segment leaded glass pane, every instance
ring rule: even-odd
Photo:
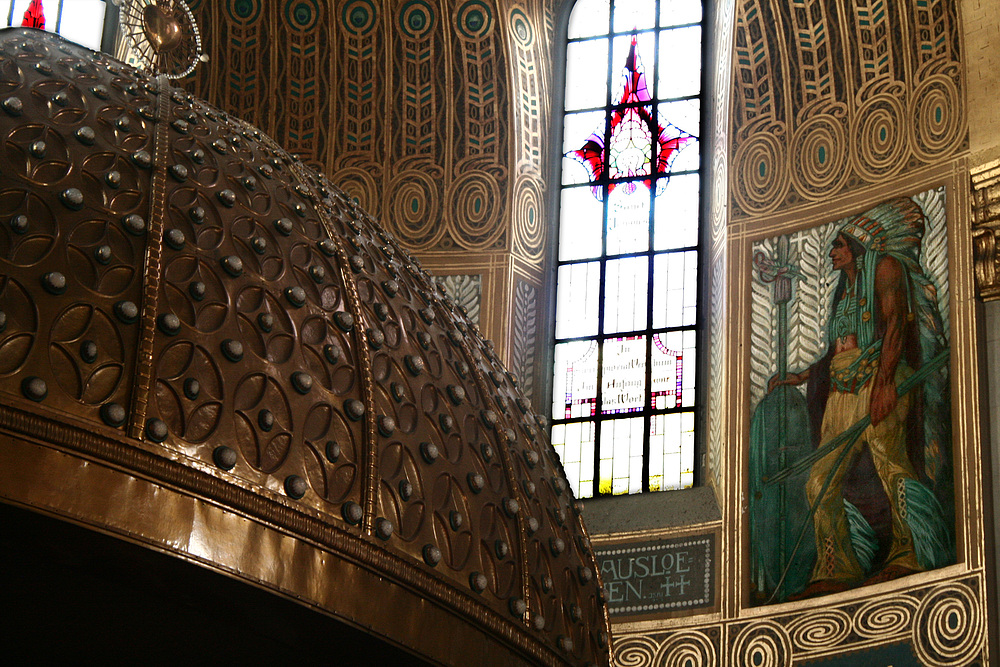
[[[694,369],[696,362],[696,333],[693,329],[655,334],[653,338],[654,346],[658,349],[663,349],[679,351],[683,354],[684,367],[692,370],[684,374],[681,388],[682,394],[682,402],[680,407],[692,407],[694,403],[695,377]]]
[[[614,37],[613,42],[612,68],[613,80],[613,96],[612,103],[619,104],[626,102],[639,102],[651,100],[654,92],[652,88],[657,69],[654,57],[655,41],[655,33],[650,32],[634,35],[628,34]],[[637,45],[635,51],[637,58],[634,67],[639,76],[633,76],[630,58],[633,39]],[[627,98],[627,92],[634,93],[634,98]]]
[[[698,242],[698,214],[700,190],[700,179],[698,174],[671,175],[662,195],[656,199],[654,214],[654,249],[658,251],[695,246]]]
[[[645,399],[646,349],[646,336],[634,336],[609,339],[604,342],[602,365],[602,415],[636,412],[642,409]]]
[[[566,261],[591,258],[600,256],[602,249],[603,213],[603,203],[595,198],[588,187],[565,188],[562,193],[560,216],[564,222],[560,227],[559,260]],[[643,233],[647,232],[647,228],[644,224]]]
[[[596,413],[598,346],[595,341],[575,341],[556,345],[555,350],[555,370],[553,394],[553,419],[569,419],[583,417],[592,417]]]
[[[660,0],[660,25],[664,27],[694,23],[699,23],[702,18],[702,7],[700,2],[688,0]]]
[[[617,495],[629,493],[637,493],[642,491],[642,463],[644,420],[639,418],[609,420],[603,423],[600,441],[600,492],[605,494],[609,493]]]
[[[693,326],[696,322],[698,251],[688,251],[657,255],[654,260],[653,328]]]
[[[667,102],[661,102],[658,107],[660,115],[678,128],[682,132],[695,136],[700,135],[700,99],[690,99]],[[690,144],[684,147],[684,151],[696,150],[696,145]]]
[[[661,33],[659,42],[661,62],[671,63],[669,68],[665,67],[660,70],[658,85],[658,96],[662,98],[673,98],[694,95],[700,93],[701,33],[700,25],[666,30]]]
[[[578,0],[575,4],[570,16],[568,30],[568,38],[572,39],[607,34],[609,22],[609,3],[605,0]]]
[[[586,421],[553,426],[551,441],[560,458],[570,485],[577,498],[591,497],[593,493],[594,467],[594,446],[595,426],[594,422]]]
[[[604,106],[607,102],[607,78],[593,76],[593,72],[603,72],[607,70],[608,42],[605,38],[571,43],[567,46],[566,94],[564,107],[566,111]]]
[[[596,261],[562,266],[558,268],[557,287],[556,336],[561,338],[597,335],[598,305],[600,282],[600,265]]]
[[[645,329],[647,325],[648,257],[640,256],[608,261],[605,278],[604,323],[604,333],[613,333]]]
[[[606,251],[608,255],[614,255],[648,250],[649,244],[649,223],[651,191],[643,185],[630,190],[624,187],[616,188],[609,197],[608,208],[607,242]]]
[[[613,24],[614,31],[618,33],[630,32],[634,30],[643,30],[655,26],[656,13],[654,0],[616,0]]]
[[[66,38],[94,50],[100,50],[103,32],[106,3],[102,0],[63,0],[62,13],[60,23],[60,34]],[[52,16],[52,28],[55,28],[55,16]]]
[[[653,416],[650,428],[649,490],[672,490],[690,487],[693,483],[694,451],[694,415],[691,411]]]
[[[653,335],[651,384],[650,389],[650,407],[656,410],[672,409],[682,407],[684,398],[684,389],[685,365],[684,350],[678,348],[672,349],[666,346],[663,335]],[[694,370],[692,366],[690,373]]]
[[[606,123],[606,113],[601,111],[566,114],[564,122],[564,157],[562,163],[562,181],[563,185],[591,182],[591,173],[584,164],[579,161],[573,152],[579,150],[585,139],[594,134],[599,135],[603,148],[604,127]]]

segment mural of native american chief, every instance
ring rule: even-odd
[[[892,199],[849,218],[785,236],[758,241],[753,247],[751,327],[751,424],[749,464],[752,599],[757,605],[811,597],[885,581],[946,565],[954,561],[954,492],[951,462],[950,397],[948,382],[948,278],[943,188],[909,198]]]

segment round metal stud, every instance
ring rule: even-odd
[[[463,386],[457,385],[447,385],[446,391],[453,404],[459,405],[466,399],[466,392]]]
[[[490,409],[486,409],[481,411],[481,418],[484,424],[487,428],[492,429],[496,426],[498,418],[496,412]]]
[[[540,631],[544,630],[546,623],[545,617],[539,614],[535,614],[532,619],[532,625],[536,631]]]
[[[413,491],[413,487],[412,483],[405,479],[404,479],[399,482],[398,488],[400,496],[403,501],[408,501],[412,497]]]
[[[68,94],[64,91],[58,91],[51,99],[51,101],[58,106],[64,107],[68,105],[70,100]]]
[[[572,640],[568,637],[563,635],[558,636],[557,644],[559,649],[565,653],[570,653],[573,649],[573,644]]]
[[[518,397],[515,402],[519,410],[523,413],[527,413],[530,408],[530,402],[523,397]]]
[[[354,318],[350,313],[343,311],[334,312],[333,318],[335,323],[343,332],[350,332],[354,325]]]
[[[266,333],[272,332],[275,323],[274,316],[269,313],[263,312],[258,315],[257,322],[260,329]]]
[[[217,139],[210,144],[214,150],[220,154],[224,154],[228,148],[228,144],[222,139]]]
[[[71,210],[79,210],[83,208],[84,202],[84,197],[82,192],[76,188],[67,188],[60,193],[59,197],[64,206],[65,206]]]
[[[172,313],[162,313],[157,318],[157,325],[161,332],[169,336],[174,336],[180,331],[181,322],[178,316]]]
[[[266,178],[270,179],[273,175],[273,168],[269,165],[265,164],[258,167],[258,172]]]
[[[189,284],[189,293],[195,300],[199,301],[203,300],[206,294],[207,288],[204,282],[196,281]]]
[[[381,518],[376,519],[375,526],[375,535],[381,539],[387,540],[392,536],[394,529],[393,524],[389,520],[379,517]]]
[[[329,344],[323,347],[324,358],[331,364],[336,364],[339,362],[342,352],[339,346]]]
[[[529,467],[533,469],[539,462],[539,456],[537,452],[532,450],[526,450],[523,455],[526,462]]]
[[[351,525],[356,525],[360,524],[363,518],[363,510],[360,505],[352,501],[349,501],[343,505],[341,510],[343,518]]]
[[[60,272],[53,271],[44,274],[41,279],[41,283],[44,289],[49,293],[55,295],[60,295],[65,293],[67,285],[66,277]]]
[[[164,240],[167,246],[176,251],[182,250],[186,242],[186,237],[181,229],[173,228],[168,230],[164,235]]]
[[[423,358],[413,355],[406,355],[404,358],[404,364],[409,372],[414,376],[418,376],[425,370],[425,363]]]
[[[202,224],[204,221],[206,216],[206,212],[204,208],[200,206],[194,206],[189,211],[189,216],[192,221],[196,224]]]
[[[466,379],[468,376],[470,369],[467,363],[460,360],[455,363],[455,368],[457,372],[461,378]]]
[[[252,191],[256,190],[257,182],[255,178],[251,176],[246,176],[241,179],[241,183],[248,191]]]
[[[30,376],[23,379],[21,385],[22,394],[30,400],[37,402],[43,401],[47,396],[47,385],[44,380],[36,376]]]
[[[168,428],[165,422],[157,418],[151,418],[146,421],[145,433],[147,439],[153,442],[161,443],[167,438],[168,432]]]
[[[388,318],[390,313],[388,308],[384,303],[377,302],[373,305],[373,309],[377,318],[381,321],[385,322]]]
[[[336,253],[336,244],[330,239],[323,239],[316,243],[319,249],[325,256],[330,257],[334,256]]]
[[[518,513],[520,509],[519,503],[514,498],[503,498],[502,505],[503,510],[510,518],[514,518]]]
[[[225,358],[234,363],[240,361],[242,358],[244,353],[242,343],[233,339],[225,339],[220,345],[221,352]]]
[[[464,523],[464,518],[462,514],[456,510],[452,510],[449,514],[449,523],[452,530],[456,531],[460,530]]]
[[[387,280],[382,282],[382,287],[386,294],[390,297],[394,297],[399,292],[400,286],[397,280]]]
[[[433,310],[429,308],[424,308],[419,311],[419,313],[422,319],[428,324],[432,324],[435,319],[435,314]]]
[[[504,541],[499,539],[494,542],[494,550],[497,558],[503,560],[509,555],[510,551],[508,544]]]
[[[205,162],[206,156],[205,152],[202,149],[198,148],[191,151],[190,156],[193,162],[197,164],[202,164]]]
[[[392,382],[390,385],[390,392],[394,400],[398,403],[402,402],[406,396],[404,387],[400,384],[396,382]]]
[[[118,129],[126,132],[130,129],[131,125],[131,119],[127,116],[123,115],[116,119],[115,124]]]
[[[384,437],[390,437],[394,432],[396,428],[396,423],[393,417],[386,415],[380,415],[377,420],[377,425],[379,433]]]
[[[309,268],[309,274],[312,279],[317,283],[321,283],[325,280],[326,276],[325,268],[319,265],[314,265]]]
[[[116,428],[122,426],[126,420],[126,412],[123,406],[117,403],[111,402],[103,405],[100,410],[100,415],[103,421],[109,426]]]
[[[434,443],[428,442],[422,442],[420,445],[420,453],[425,462],[429,464],[433,464],[439,456],[439,449]]]
[[[284,481],[284,488],[287,495],[293,499],[301,499],[306,493],[308,489],[308,485],[305,479],[298,475],[288,475]]]
[[[292,207],[296,214],[302,217],[306,217],[306,209],[300,202],[295,202]]]
[[[364,268],[364,259],[360,255],[354,254],[349,257],[349,263],[352,271],[356,273],[360,273]]]
[[[179,182],[185,182],[189,177],[189,170],[184,164],[173,164],[167,169],[173,179]]]
[[[419,344],[423,349],[428,350],[431,344],[431,338],[430,334],[424,331],[419,331],[421,332],[417,332],[416,337]]]
[[[558,525],[562,526],[565,522],[565,512],[561,508],[557,508],[553,511],[553,515]]]
[[[374,328],[368,328],[366,331],[366,337],[370,346],[374,349],[379,349],[384,345],[385,337],[382,331]]]
[[[472,572],[469,577],[470,588],[477,593],[481,593],[485,591],[488,583],[486,576],[479,572]]]
[[[47,152],[47,147],[45,142],[41,140],[35,140],[29,147],[29,151],[32,156],[36,158],[41,159],[45,157]]]
[[[558,477],[553,477],[552,481],[553,487],[557,495],[561,495],[566,489],[566,483],[562,478]]]
[[[492,447],[489,442],[485,442],[481,445],[481,449],[484,460],[488,462],[491,461],[494,455],[494,451]]]
[[[175,119],[171,124],[174,129],[178,132],[182,134],[188,134],[189,130],[189,123],[182,119]]]
[[[508,609],[513,616],[518,618],[522,618],[527,609],[526,604],[522,598],[511,598],[508,605]]]
[[[584,566],[580,566],[577,568],[578,578],[580,583],[585,585],[593,580],[593,571],[588,567]]]
[[[269,409],[263,409],[258,412],[257,420],[258,424],[262,431],[268,432],[273,429],[275,422],[274,414]]]
[[[220,263],[224,271],[231,277],[237,277],[243,274],[243,264],[241,259],[234,255],[229,255],[221,258]]]
[[[11,218],[9,224],[13,232],[20,235],[25,233],[28,228],[28,217],[22,213]]]
[[[130,324],[136,322],[139,316],[139,309],[135,303],[127,300],[123,300],[117,302],[114,306],[114,312],[120,321],[126,324]]]
[[[225,189],[218,192],[216,196],[220,203],[228,208],[234,207],[237,201],[236,195],[231,189]]]
[[[259,236],[252,239],[251,244],[252,248],[256,253],[261,255],[265,253],[267,249],[267,243],[265,238]]]
[[[560,538],[556,537],[552,537],[549,541],[550,550],[553,556],[558,556],[562,554],[565,550],[565,542]]]
[[[130,214],[122,217],[122,223],[126,230],[133,235],[138,236],[142,236],[146,231],[146,224],[144,219],[138,214]]]
[[[334,463],[340,458],[342,451],[340,444],[332,440],[326,441],[325,450],[325,456],[329,462]]]
[[[298,286],[294,286],[285,289],[284,294],[288,302],[295,307],[302,307],[306,302],[307,297],[304,289]]]
[[[19,98],[11,96],[5,99],[0,103],[5,113],[13,117],[18,117],[22,115],[23,111],[23,103]]]
[[[291,233],[293,228],[293,224],[291,220],[287,218],[282,218],[274,221],[274,226],[277,231],[284,236],[289,236]]]
[[[7,316],[4,311],[0,310],[0,332],[6,329],[7,322]]]
[[[452,344],[457,346],[460,345],[464,337],[462,333],[456,328],[450,328],[447,333],[448,337]]]
[[[453,429],[455,424],[455,420],[451,415],[447,414],[443,414],[439,416],[439,423],[442,430],[445,434],[450,433]]]
[[[139,150],[132,154],[131,159],[135,165],[143,169],[149,169],[152,165],[152,158],[149,152],[143,150]]]
[[[533,535],[535,533],[539,530],[540,525],[538,521],[535,517],[529,517],[527,521],[527,527],[529,535]]]
[[[365,411],[365,407],[363,402],[357,399],[348,399],[344,404],[345,414],[353,421],[359,421],[364,415]]]
[[[537,488],[535,483],[529,479],[525,479],[522,484],[526,494],[529,496],[534,496],[536,492]]]
[[[542,591],[547,594],[552,590],[553,586],[553,582],[552,578],[548,575],[544,575],[540,582]]]
[[[186,398],[193,400],[197,399],[200,393],[200,383],[196,378],[190,377],[185,379],[183,386],[183,392]]]
[[[423,558],[426,564],[432,567],[436,566],[440,562],[442,555],[439,548],[431,544],[427,544],[423,548],[422,552]]]
[[[213,451],[213,461],[217,467],[227,471],[233,469],[237,462],[237,455],[236,451],[225,445],[216,447]]]
[[[313,386],[313,380],[312,376],[305,372],[300,371],[292,372],[291,379],[291,383],[296,392],[303,395],[308,394],[311,390]]]

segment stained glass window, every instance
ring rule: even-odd
[[[67,39],[94,50],[101,50],[104,33],[106,12],[112,9],[106,0],[0,0],[0,11],[7,22],[1,25],[18,27],[22,26],[35,27],[60,34]]]
[[[701,0],[577,0],[569,19],[563,125],[563,159],[561,183],[552,415],[552,439],[578,497],[686,488],[694,483],[695,435],[696,346],[699,269],[699,230],[702,15]]]

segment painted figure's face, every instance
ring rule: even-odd
[[[839,234],[834,240],[829,255],[832,261],[832,267],[836,270],[842,270],[854,263],[854,259],[847,242],[843,234]]]

